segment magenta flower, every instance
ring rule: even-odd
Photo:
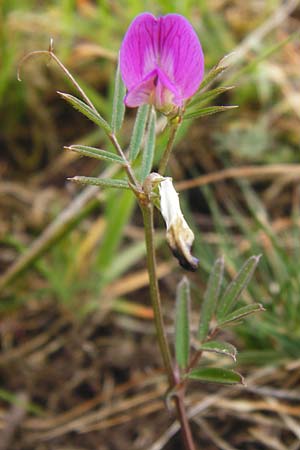
[[[136,107],[146,103],[154,104],[156,108],[164,112],[169,112],[173,109],[184,105],[184,101],[192,96],[197,90],[202,80],[204,71],[204,58],[200,42],[194,30],[188,21],[182,15],[172,14],[156,18],[151,13],[143,13],[135,18],[131,24],[124,38],[120,52],[120,69],[123,81],[128,91],[124,101],[127,106]]]

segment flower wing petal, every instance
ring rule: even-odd
[[[143,104],[152,104],[151,96],[153,96],[153,92],[155,88],[155,81],[157,78],[157,72],[158,71],[154,70],[141,81],[136,84],[133,88],[129,90],[124,99],[126,106],[131,107],[137,107]]]
[[[160,69],[154,69],[140,82],[129,91],[125,97],[125,104],[129,107],[136,107],[146,103],[150,104],[154,103],[157,105],[163,105],[164,103],[173,102],[179,106],[181,106],[180,95],[176,87]]]

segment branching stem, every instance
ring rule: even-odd
[[[17,75],[18,80],[21,81],[21,77],[20,75],[23,64],[30,58],[34,56],[41,55],[46,55],[54,60],[81,95],[84,100],[97,115],[99,114],[97,110],[93,104],[73,76],[65,66],[56,55],[53,51],[53,43],[51,39],[50,43],[49,50],[39,50],[31,52],[25,55],[20,61],[18,66]]]
[[[57,64],[80,94],[84,100],[97,115],[99,114],[96,108],[74,77],[56,55],[53,51],[53,41],[51,38],[49,48],[48,50],[40,50],[31,52],[25,55],[21,60],[18,66],[17,75],[19,81],[21,81],[20,75],[23,64],[30,58],[37,55],[47,55],[57,63]],[[141,187],[135,176],[130,164],[119,143],[114,133],[112,132],[107,135],[114,146],[119,156],[124,160],[125,166],[124,166],[128,176],[129,180],[134,186],[137,190],[141,190]]]
[[[135,189],[139,191],[141,190],[141,186],[139,182],[138,182],[132,169],[131,165],[127,159],[127,158],[120,145],[114,133],[109,134],[109,138],[114,146],[117,152],[125,162],[125,169],[127,173],[130,182],[134,185]]]

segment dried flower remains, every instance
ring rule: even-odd
[[[180,265],[184,268],[191,271],[197,271],[199,260],[191,254],[191,248],[194,241],[194,233],[189,227],[181,211],[178,194],[175,189],[172,182],[172,178],[168,177],[159,183],[160,201],[161,212],[166,223],[167,228],[166,239],[174,255],[179,261]]]

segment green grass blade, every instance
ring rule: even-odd
[[[267,46],[261,46],[262,51],[256,57],[252,59],[244,66],[240,70],[236,70],[234,74],[228,79],[230,83],[236,80],[240,80],[246,74],[250,72],[255,69],[261,62],[265,61],[269,61],[271,56],[277,53],[285,46],[290,42],[296,40],[300,38],[300,32],[297,30],[284,39],[279,41],[275,40],[275,44],[270,46],[266,45]]]
[[[124,235],[124,229],[129,221],[136,203],[135,198],[130,191],[125,190],[121,192],[109,191],[105,208],[104,217],[107,223],[105,235],[101,243],[100,251],[97,260],[97,267],[101,276],[101,282],[104,286],[111,277],[110,270],[113,264],[118,264],[119,247]]]
[[[126,92],[126,89],[121,77],[120,70],[120,63],[118,63],[115,79],[115,83],[113,103],[112,121],[111,124],[113,132],[116,133],[120,130],[123,122],[125,111],[124,97]]]
[[[69,181],[75,182],[84,185],[91,185],[106,188],[131,189],[130,188],[128,184],[125,180],[116,179],[112,179],[106,178],[108,179],[92,177],[80,176],[76,176],[72,178],[68,178]]]
[[[143,151],[142,163],[141,174],[141,181],[144,181],[146,177],[150,174],[152,167],[154,157],[156,132],[155,130],[156,126],[156,114],[153,108],[150,114],[150,116],[144,148]]]
[[[108,134],[109,134],[113,131],[112,130],[109,124],[104,120],[100,114],[96,112],[88,105],[84,102],[79,99],[78,98],[66,93],[58,92],[59,95],[69,103],[76,109],[79,111],[94,123],[101,128]]]
[[[127,272],[144,257],[146,253],[146,249],[144,240],[140,240],[142,241],[134,242],[118,251],[118,264],[115,264],[115,261],[112,261],[107,271],[106,278],[106,282],[110,283],[117,278],[122,276],[126,272]]]
[[[176,301],[176,309],[175,332],[175,350],[176,360],[178,365],[181,369],[185,369],[188,365],[189,360],[190,344],[189,309],[190,311],[190,287],[188,279],[185,276],[177,286]]]
[[[243,377],[238,373],[232,370],[225,369],[219,368],[206,368],[198,368],[191,371],[188,376],[189,379],[205,382],[211,382],[225,384],[240,384],[238,383],[244,384]]]
[[[261,256],[251,256],[246,262],[241,269],[237,275],[228,286],[222,297],[219,302],[217,309],[217,314],[218,320],[222,320],[229,312],[234,306],[238,300],[243,290],[245,290],[247,287],[258,263]]]
[[[236,105],[233,105],[229,106],[216,106],[206,107],[198,109],[193,110],[183,115],[183,120],[192,119],[193,117],[193,119],[206,116],[211,115],[222,112],[237,108],[239,107]]]
[[[33,414],[39,416],[43,415],[44,411],[40,406],[35,404],[36,403],[28,402],[27,403],[26,399],[21,398],[21,396],[4,389],[0,388],[0,399],[13,405],[19,406],[19,407],[23,409],[23,408],[28,412]]]
[[[118,265],[113,260],[107,269],[106,282],[110,283],[117,278],[121,276],[131,268],[135,265],[139,263],[142,258],[146,256],[146,248],[145,244],[144,239],[139,240],[141,241],[133,242],[118,251]],[[165,238],[164,234],[156,233],[155,235],[154,242],[156,250],[160,245],[165,243]]]
[[[141,148],[142,141],[144,136],[145,130],[149,109],[149,105],[141,105],[138,109],[134,126],[131,138],[129,149],[129,160],[134,161],[137,157]]]
[[[198,338],[201,342],[207,337],[209,330],[210,321],[214,315],[220,292],[223,279],[224,265],[224,260],[225,259],[221,258],[216,261],[210,274],[207,288],[205,293],[203,302],[201,310],[201,314],[198,332]]]
[[[72,145],[68,147],[64,147],[64,148],[75,152],[80,154],[81,155],[86,156],[100,160],[116,163],[123,165],[125,164],[123,159],[119,156],[114,154],[111,152],[100,149],[93,147],[82,145]]]

